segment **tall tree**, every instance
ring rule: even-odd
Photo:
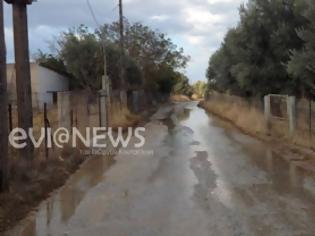
[[[59,57],[64,63],[66,67],[68,72],[73,75],[73,79],[71,79],[71,86],[75,88],[87,88],[93,91],[99,90],[101,83],[101,77],[103,73],[103,65],[102,46],[100,41],[95,34],[90,32],[86,26],[81,25],[80,27],[71,29],[67,32],[63,32],[57,41],[57,45],[59,53]]]
[[[125,33],[125,47],[129,56],[138,64],[142,71],[144,80],[145,87],[153,90],[159,87],[165,86],[158,83],[166,82],[161,78],[157,79],[159,71],[163,68],[172,69],[174,72],[179,69],[184,68],[189,60],[189,57],[185,55],[182,48],[178,48],[165,34],[155,31],[140,23],[131,24],[125,19],[124,27]],[[119,42],[119,23],[115,22],[110,25],[106,24],[98,30],[98,34],[107,39],[107,41],[115,43]]]
[[[245,96],[261,96],[270,93],[294,93],[295,91],[292,85],[290,76],[286,70],[286,64],[290,59],[289,51],[293,49],[299,50],[303,44],[295,29],[304,26],[306,22],[297,5],[301,0],[249,0],[248,4],[240,7],[240,21],[237,27],[228,32],[222,45],[218,52],[214,54],[209,63],[208,74],[209,84],[218,88],[222,91],[228,91]]]
[[[121,57],[120,44],[120,26],[118,22],[114,22],[103,26],[94,33],[88,28],[82,25],[78,28],[74,28],[62,33],[55,46],[58,53],[57,55],[49,55],[41,53],[37,54],[37,61],[42,65],[71,75],[72,88],[89,88],[92,90],[96,90],[100,89],[100,79],[103,73],[103,58],[101,52],[102,40],[106,40],[106,55],[108,67],[108,74],[112,82],[113,89],[120,89],[121,83],[119,62]],[[124,25],[125,45],[125,52],[123,55],[124,66],[126,73],[124,73],[125,81],[127,81],[126,87],[143,87],[152,94],[156,92],[165,92],[169,93],[173,88],[178,71],[186,66],[189,59],[189,57],[184,54],[183,49],[179,48],[168,38],[163,34],[139,23],[131,24],[125,19]]]
[[[198,81],[194,84],[193,85],[194,93],[198,95],[200,97],[204,97],[206,90],[207,86],[206,82],[202,81]]]
[[[190,97],[193,93],[193,89],[191,85],[190,86],[188,77],[181,73],[177,73],[176,82],[176,83],[174,87],[173,92],[176,94],[182,94]]]
[[[306,96],[310,98],[315,98],[315,6],[313,1],[309,0],[304,0],[304,5],[300,6],[304,9],[304,14],[308,22],[304,28],[297,29],[298,34],[301,39],[304,43],[303,49],[297,50],[291,50],[291,59],[288,63],[287,68],[288,73],[293,77],[292,84],[296,89],[296,92],[302,96]]]

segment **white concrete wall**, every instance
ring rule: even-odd
[[[38,66],[37,69],[37,80],[38,86],[37,90],[38,100],[42,104],[46,102],[48,104],[52,104],[53,102],[53,94],[50,92],[59,92],[68,91],[69,89],[69,79],[53,71],[40,66]]]
[[[31,77],[32,95],[33,107],[42,107],[43,103],[52,104],[53,102],[53,95],[51,92],[69,91],[69,80],[68,78],[57,73],[49,69],[40,66],[34,63],[31,63]],[[15,64],[7,64],[7,74],[8,86],[10,102],[16,103],[16,81]]]

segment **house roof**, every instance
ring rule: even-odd
[[[69,78],[69,76],[63,73],[61,73],[57,71],[52,69],[39,64],[35,62],[30,62],[30,65],[31,67],[36,66],[44,68],[60,75],[64,77]],[[7,63],[7,67],[15,67],[15,63]]]

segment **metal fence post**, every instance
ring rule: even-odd
[[[290,136],[293,136],[296,128],[296,98],[293,96],[288,96],[287,99],[287,110],[289,122],[289,132]]]
[[[102,110],[101,105],[101,97],[99,94],[98,99],[98,109],[99,121],[99,125],[101,128],[102,124],[102,112],[101,108]]]
[[[310,141],[312,141],[312,101],[313,100],[309,99],[309,129]]]
[[[9,131],[10,133],[13,129],[13,125],[12,114],[12,106],[10,103],[8,106],[9,121]]]
[[[77,108],[76,106],[75,113],[75,123],[77,129],[78,127],[78,113]]]
[[[49,156],[48,143],[48,130],[49,122],[47,112],[47,103],[44,103],[44,121],[45,137],[45,157],[47,162]]]
[[[72,131],[74,122],[74,113],[72,108],[70,111],[70,132],[72,135]]]
[[[265,120],[268,134],[270,132],[271,120],[271,114],[270,99],[270,95],[266,95],[264,98],[264,110]]]

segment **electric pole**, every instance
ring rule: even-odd
[[[5,41],[4,28],[3,5],[3,0],[0,0],[0,122],[0,179],[0,192],[4,191],[8,189],[8,182],[9,177],[8,164],[8,111],[7,106],[8,108],[7,84],[6,63],[6,54]]]
[[[111,111],[111,96],[110,81],[109,77],[107,73],[107,67],[106,48],[106,40],[104,36],[104,39],[100,39],[102,40],[102,45],[104,61],[104,74],[102,78],[102,86],[100,92],[100,104],[101,114],[100,125],[102,126],[109,127],[110,125],[111,115],[110,117]]]
[[[122,107],[126,107],[127,105],[127,99],[125,75],[125,65],[124,61],[125,47],[124,30],[124,26],[123,7],[122,0],[119,0],[119,16],[120,28],[119,26],[120,34],[120,79],[121,93],[120,98],[121,96],[121,101]]]
[[[29,55],[28,25],[27,20],[27,5],[32,4],[33,0],[4,0],[8,3],[13,5],[13,20],[14,36],[15,58],[16,80],[17,95],[18,117],[18,126],[28,132],[29,128],[33,127],[32,97],[30,68]],[[22,149],[20,153],[21,157],[29,163],[33,160],[33,146],[31,141],[28,137],[26,148]]]
[[[106,46],[106,35],[101,33],[100,37],[101,41],[101,47],[103,55],[104,65],[104,73],[101,79],[101,89],[99,92],[99,96],[100,122],[100,126],[109,127],[110,123],[111,105],[111,98],[110,79],[107,73],[107,67]],[[87,0],[87,3],[92,16],[98,28],[101,29],[89,0]]]

